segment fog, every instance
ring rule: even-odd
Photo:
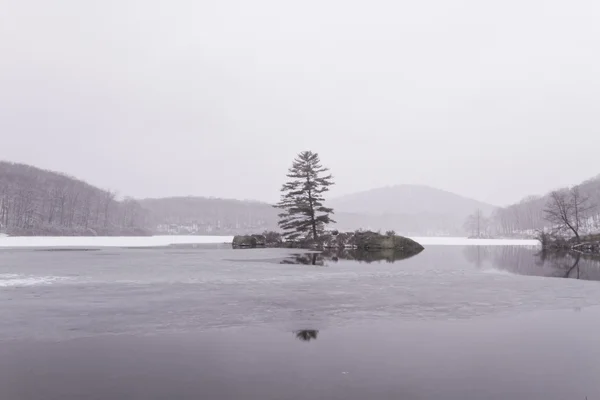
[[[428,0],[415,2],[318,0],[190,1],[127,0],[95,2],[75,0],[0,0],[0,159],[23,162],[69,174],[126,195],[141,197],[198,195],[274,201],[295,153],[308,149],[318,152],[337,180],[332,196],[389,185],[407,183],[433,186],[500,206],[599,174],[600,133],[600,4],[593,0],[510,0],[499,2]]]

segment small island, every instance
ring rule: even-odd
[[[310,151],[304,151],[297,156],[288,172],[287,177],[291,179],[283,185],[281,191],[281,200],[275,207],[282,210],[279,216],[279,223],[282,233],[274,232],[266,232],[262,234],[244,235],[235,236],[231,245],[235,248],[275,247],[286,248],[298,248],[310,250],[335,250],[353,249],[363,251],[392,251],[405,258],[420,253],[424,248],[418,243],[411,239],[398,235],[393,231],[389,231],[384,234],[377,232],[360,230],[348,233],[335,230],[328,231],[324,228],[329,224],[335,222],[331,217],[334,213],[333,209],[325,206],[324,193],[328,191],[330,186],[334,184],[332,174],[327,174],[328,169],[321,165],[318,154]]]
[[[233,248],[255,248],[259,247],[276,248],[296,248],[316,250],[323,249],[331,250],[334,249],[352,249],[368,251],[393,250],[402,251],[415,254],[423,250],[423,246],[412,239],[397,235],[393,232],[388,232],[385,234],[369,231],[360,231],[346,233],[340,233],[336,231],[326,232],[316,241],[311,239],[292,241],[284,241],[281,234],[274,232],[266,232],[262,234],[244,235],[238,235],[234,237],[232,244]]]

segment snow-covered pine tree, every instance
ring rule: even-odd
[[[281,200],[275,207],[283,210],[279,215],[279,226],[283,231],[283,235],[287,240],[306,239],[317,239],[327,224],[334,222],[329,215],[334,213],[332,208],[325,207],[323,193],[327,192],[334,183],[330,174],[325,175],[329,169],[321,166],[318,154],[310,151],[303,151],[295,158],[292,166],[288,171],[287,177],[291,179],[283,185],[281,191]]]

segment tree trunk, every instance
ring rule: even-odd
[[[308,193],[309,203],[310,209],[310,213],[311,223],[313,235],[313,240],[317,241],[317,229],[316,225],[315,214],[311,190],[309,188]],[[307,185],[310,185],[310,179],[308,175],[308,173],[306,177]]]

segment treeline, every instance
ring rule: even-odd
[[[334,218],[337,222],[332,224],[332,228],[342,231],[353,231],[358,229],[362,229],[379,231],[395,230],[399,235],[412,236],[459,236],[464,234],[464,232],[461,219],[451,215],[440,213],[398,214],[386,213],[388,214],[375,215],[341,212],[336,212]]]
[[[260,202],[190,196],[139,200],[143,208],[148,211],[148,224],[156,234],[246,234],[280,229],[277,225],[279,211],[269,204]],[[353,231],[357,229],[368,229],[385,231],[392,230],[404,235],[420,235],[443,236],[464,234],[461,220],[444,214],[423,213],[415,215],[399,214],[371,215],[354,213],[340,212],[335,214],[336,223],[330,227],[342,231]]]
[[[492,216],[492,222],[494,231],[498,234],[508,236],[531,235],[536,231],[549,227],[550,224],[547,219],[544,211],[548,206],[550,198],[550,194],[543,196],[534,196],[528,197],[516,204],[503,208],[497,209]],[[582,231],[589,232],[596,232],[600,231],[600,175],[577,185],[582,196],[589,198],[589,203],[594,204],[598,207],[596,212],[586,221]]]
[[[80,180],[58,173],[44,170],[27,165],[0,161],[0,231],[12,235],[148,235],[147,224],[148,214],[137,201],[130,199],[118,201],[114,192],[100,189]]]
[[[149,214],[148,222],[154,232],[161,234],[239,234],[260,232],[266,230],[275,230],[277,226],[277,211],[271,205],[259,202],[228,199],[197,197],[187,196],[189,197],[177,197],[139,200],[140,204]]]

